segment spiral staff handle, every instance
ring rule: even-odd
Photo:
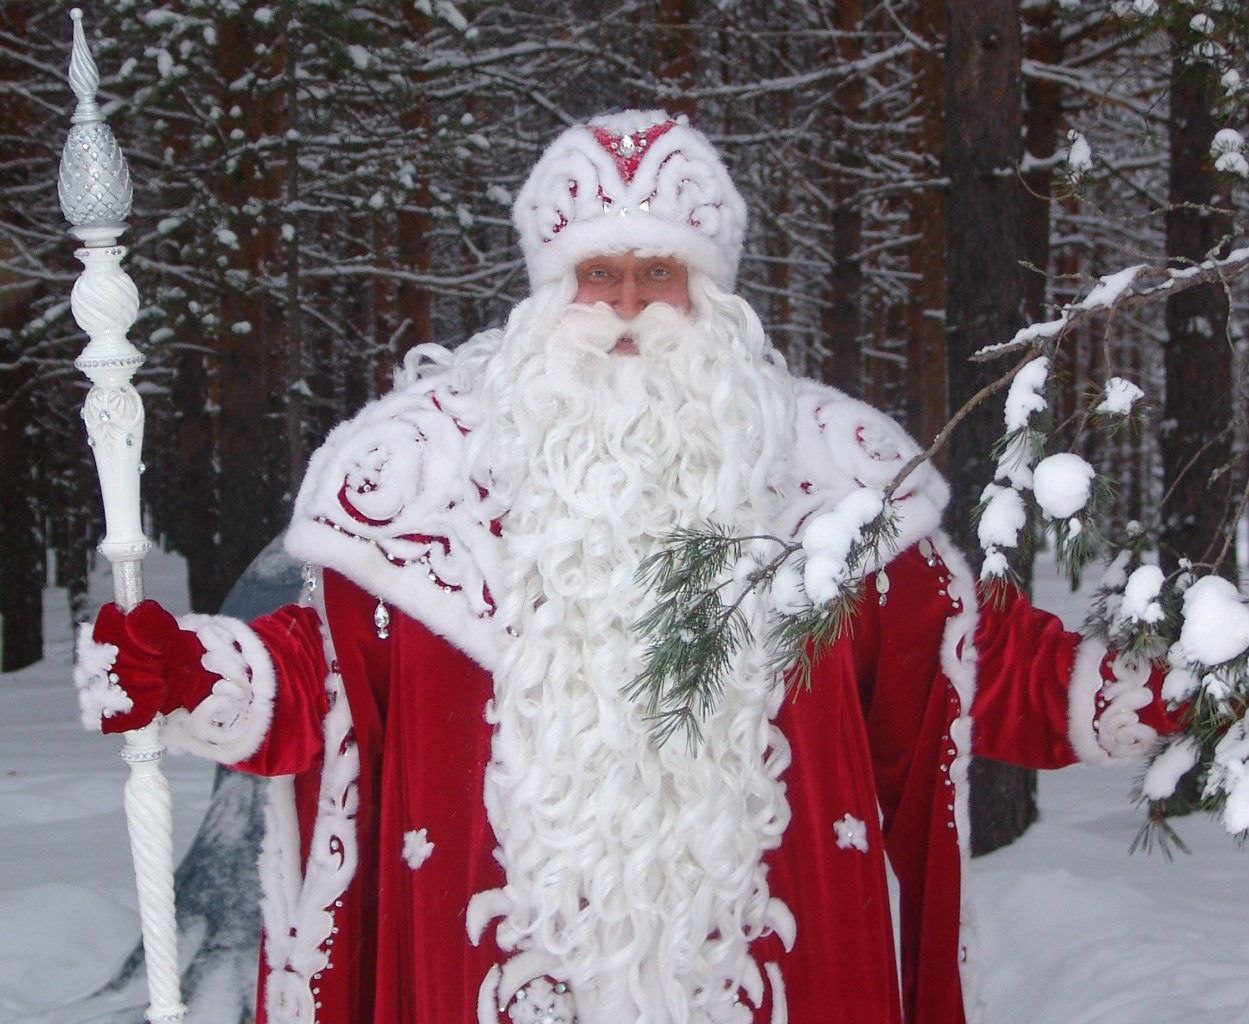
[[[61,160],[58,183],[59,200],[72,234],[84,244],[73,253],[85,267],[71,290],[71,313],[90,340],[74,363],[93,383],[82,411],[100,482],[106,523],[105,538],[98,547],[111,564],[116,602],[127,613],[144,599],[141,562],[151,545],[143,531],[140,510],[140,479],[144,413],[142,401],[130,380],[145,358],[125,336],[139,315],[137,288],[120,264],[128,249],[116,244],[131,210],[132,189],[126,161],[95,99],[100,77],[85,40],[81,10],[75,8],[69,82],[78,100]],[[159,765],[164,753],[159,719],[146,727],[125,733],[122,755],[130,769],[124,792],[124,804],[135,872],[149,993],[148,1020],[155,1024],[180,1024],[187,1012],[181,1000],[173,880],[171,792]]]

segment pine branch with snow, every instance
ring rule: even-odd
[[[1168,667],[1161,695],[1184,722],[1182,731],[1163,742],[1151,754],[1136,790],[1137,799],[1148,806],[1148,816],[1132,848],[1158,849],[1167,855],[1179,840],[1166,820],[1182,777],[1194,771],[1200,809],[1220,819],[1228,832],[1239,840],[1249,839],[1249,744],[1246,740],[1246,715],[1249,710],[1249,601],[1231,582],[1210,572],[1196,579],[1190,563],[1168,577],[1155,565],[1140,562],[1129,574],[1126,570],[1145,553],[1140,544],[1135,550],[1124,549],[1111,565],[1094,603],[1086,631],[1102,636],[1112,647],[1132,657]]]
[[[691,745],[701,739],[701,723],[714,711],[736,654],[761,639],[774,671],[785,674],[788,686],[808,688],[814,661],[841,636],[856,607],[867,566],[877,563],[898,535],[895,520],[880,492],[862,487],[851,492],[831,510],[810,520],[800,541],[788,541],[770,535],[738,536],[715,524],[675,532],[638,568],[637,581],[655,597],[655,604],[634,626],[647,645],[643,669],[623,691],[629,698],[643,702],[660,745],[681,732]],[[743,608],[750,594],[766,599],[771,626],[766,637],[755,637]]]
[[[654,605],[635,625],[635,630],[647,645],[644,667],[623,691],[630,699],[642,701],[651,720],[657,742],[662,744],[680,731],[692,745],[701,737],[701,723],[715,707],[734,656],[752,637],[742,607],[744,597],[766,583],[799,546],[770,536],[741,537],[713,523],[704,528],[678,530],[665,539],[661,549],[640,564],[635,578],[657,598]]]

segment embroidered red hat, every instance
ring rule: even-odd
[[[636,250],[676,257],[693,269],[704,272],[722,288],[733,292],[746,221],[746,207],[712,144],[682,116],[673,118],[663,111],[629,111],[599,116],[563,132],[546,150],[529,175],[514,204],[513,215],[533,290],[561,279],[576,263],[593,256]]]

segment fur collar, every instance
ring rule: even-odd
[[[286,551],[297,560],[340,572],[374,596],[415,618],[493,671],[507,637],[493,614],[504,556],[500,521],[482,521],[476,485],[465,472],[467,424],[475,420],[472,395],[460,395],[442,385],[417,382],[369,404],[357,416],[334,429],[310,462],[285,540]],[[810,517],[830,508],[857,486],[883,488],[919,448],[898,424],[884,414],[825,385],[805,379],[796,381],[797,414],[795,451],[777,488],[785,497],[777,534],[796,538]],[[947,484],[927,462],[914,471],[894,499],[900,535],[885,559],[936,531],[949,496]]]

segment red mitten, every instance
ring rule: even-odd
[[[158,712],[166,714],[181,707],[193,707],[209,693],[216,679],[200,665],[204,649],[195,633],[180,629],[175,618],[155,601],[147,600],[125,615],[115,603],[101,607],[91,637],[98,644],[112,645],[117,651],[107,677],[108,682],[122,691],[132,704],[128,710],[104,710],[100,719],[104,733],[118,733],[146,726]]]

